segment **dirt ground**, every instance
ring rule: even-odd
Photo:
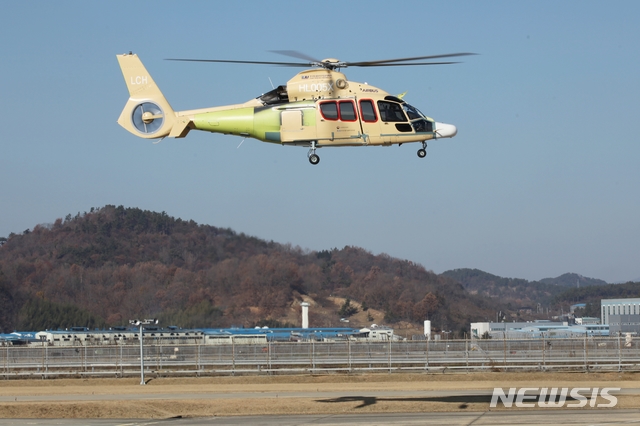
[[[137,379],[88,379],[4,380],[0,389],[0,418],[152,418],[284,414],[427,412],[434,411],[489,411],[489,398],[472,394],[446,397],[422,396],[419,391],[454,390],[477,390],[516,387],[568,387],[640,389],[640,373],[547,373],[400,374],[263,376],[186,378],[154,378],[142,387]],[[618,395],[617,408],[640,408],[640,395]],[[405,394],[375,397],[369,396],[375,391],[403,391]],[[35,396],[47,401],[24,400]],[[306,397],[298,397],[297,393],[304,393]],[[144,399],[131,399],[135,395]],[[336,397],[334,391],[344,396]],[[408,397],[405,392],[415,392]]]

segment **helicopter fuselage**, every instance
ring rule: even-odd
[[[314,155],[316,148],[334,146],[390,145],[414,142],[423,142],[423,151],[427,140],[445,137],[453,137],[457,132],[455,126],[436,122],[397,96],[393,96],[381,89],[367,84],[349,81],[343,73],[328,69],[311,69],[300,72],[287,83],[245,103],[225,106],[185,111],[173,111],[136,55],[117,55],[130,92],[130,99],[117,122],[133,134],[144,138],[185,137],[191,129],[253,138],[265,142],[278,144],[311,147]]]

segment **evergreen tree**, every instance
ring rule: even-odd
[[[347,298],[344,303],[340,309],[338,313],[341,318],[347,318],[355,314],[359,311],[357,307],[353,306],[349,298]]]

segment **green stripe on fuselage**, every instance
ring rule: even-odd
[[[254,121],[254,128],[255,138],[263,141],[274,142],[280,142],[280,136],[281,124],[280,111],[272,108],[260,108],[255,112]]]
[[[281,120],[280,115],[283,109],[283,105],[271,107],[244,107],[201,113],[194,116],[193,122],[196,129],[201,130],[219,133],[253,137],[258,140],[270,142],[280,142]],[[303,126],[312,126],[316,124],[315,115],[315,109],[303,109]],[[302,107],[313,105],[313,102],[302,102],[298,104]],[[289,107],[296,104],[287,104]]]
[[[256,113],[256,108],[252,107],[241,108],[196,114],[193,121],[196,129],[218,133],[248,136],[264,141],[273,141],[273,136],[267,138],[267,134],[280,133],[280,111],[271,108],[259,109]]]
[[[254,107],[239,108],[226,110],[208,112],[195,115],[193,121],[196,129],[225,134],[244,135],[249,135],[253,136],[254,130]]]

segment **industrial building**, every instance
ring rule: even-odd
[[[348,340],[357,341],[367,340],[374,341],[389,341],[398,340],[392,328],[374,325],[364,329],[352,328],[238,328],[216,329],[180,329],[176,327],[163,328],[152,326],[144,327],[143,336],[146,343],[161,345],[200,344],[208,345],[225,344],[258,344],[271,342],[314,341],[344,341]],[[36,345],[63,346],[127,345],[139,344],[139,330],[135,328],[117,328],[106,330],[92,330],[82,327],[74,327],[66,330],[48,330],[30,334],[31,339],[24,342]],[[14,344],[10,338],[3,344]]]
[[[640,298],[628,298],[624,299],[601,299],[601,316],[602,324],[610,324],[610,316],[615,315],[635,315],[640,316]]]
[[[163,328],[156,326],[157,320],[142,323],[141,328],[114,327],[107,330],[91,330],[85,327],[73,327],[63,330],[51,330],[29,333],[15,332],[9,335],[0,335],[0,345],[28,344],[54,346],[130,345],[140,343],[139,335],[142,330],[144,342],[157,345],[203,344],[207,345],[230,344],[265,344],[271,342],[307,342],[348,341],[394,341],[401,340],[391,328],[374,324],[367,328],[310,328],[308,314],[309,303],[301,302],[302,328],[270,328],[266,327],[213,329],[183,329],[173,326]],[[129,322],[139,325],[139,321],[133,320]]]
[[[640,298],[625,298],[623,299],[601,299],[601,317],[599,322],[597,318],[584,317],[576,319],[576,325],[571,325],[567,322],[555,322],[539,320],[533,322],[471,323],[471,338],[491,337],[496,338],[566,337],[595,336],[604,336],[624,334],[640,335]],[[571,307],[572,312],[577,308],[587,306],[583,304],[576,304]]]
[[[579,325],[595,325],[600,324],[600,320],[599,318],[591,317],[578,317],[576,318],[575,319],[575,323]]]
[[[346,340],[351,339],[362,332],[360,329],[352,328],[260,328],[248,329],[233,328],[229,329],[203,329],[201,330],[210,342],[218,339],[222,344],[225,337],[236,339],[240,336],[254,336],[261,341],[267,342],[288,341],[317,341],[340,340]]]
[[[518,331],[524,328],[532,326],[532,324],[537,324],[549,326],[566,326],[567,322],[555,322],[538,320],[534,322],[485,322],[471,323],[471,334],[472,338],[480,338],[487,333],[491,335],[500,333],[501,338],[502,337],[502,333],[510,331]]]
[[[609,315],[609,323],[610,331],[611,335],[626,334],[636,335],[640,335],[640,315]]]
[[[510,339],[543,338],[565,338],[591,336],[609,336],[609,326],[597,324],[570,325],[566,322],[555,322],[544,320],[537,320],[532,322],[497,322],[471,323],[471,334],[472,338],[505,338]]]
[[[36,340],[35,332],[16,332],[11,333],[7,334],[0,334],[0,345],[4,346],[9,345],[23,345],[27,344]]]
[[[35,333],[35,342],[31,344],[45,344],[53,346],[84,346],[137,344],[139,341],[139,330],[136,328],[130,329],[123,327],[118,327],[107,330],[92,330],[82,327],[74,327],[64,330],[48,330]],[[174,327],[165,329],[157,327],[145,327],[143,334],[144,341],[155,341],[159,343],[168,345],[204,343],[204,335],[202,331],[198,330],[185,330]]]

